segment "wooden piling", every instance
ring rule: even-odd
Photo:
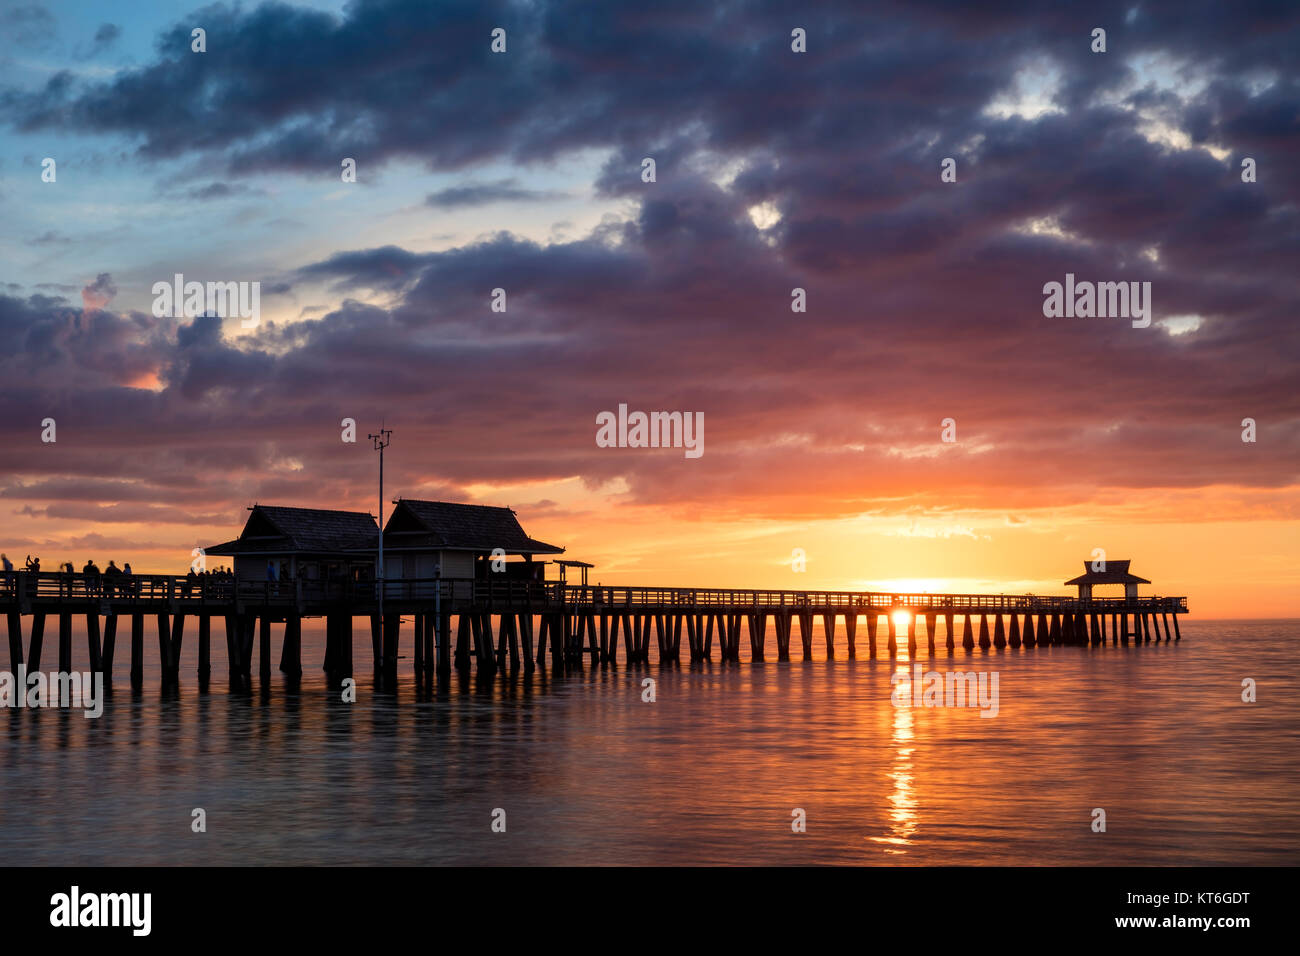
[[[1025,613],[1025,620],[1022,635],[1022,645],[1027,648],[1035,647],[1037,643],[1034,627],[1034,617],[1032,613]]]
[[[1010,616],[1009,631],[1007,640],[1010,647],[1014,649],[1021,647],[1022,642],[1019,624],[1019,615],[1013,611]]]
[[[198,638],[199,644],[198,677],[201,682],[207,682],[210,677],[210,646],[211,616],[203,613],[199,618],[199,634]]]
[[[373,667],[376,674],[382,673],[384,664],[383,643],[383,624],[378,614],[371,614],[370,619],[370,625],[373,654]]]
[[[233,684],[237,681],[242,673],[239,620],[235,614],[226,614],[224,618],[229,680]],[[134,656],[135,636],[139,615],[133,615],[132,625],[133,629],[133,680],[134,678]]]
[[[995,648],[1002,649],[1006,647],[1007,643],[1002,614],[998,613],[994,617],[995,624],[993,638],[993,645]]]
[[[968,650],[973,650],[975,646],[974,635],[970,613],[963,615],[964,623],[962,643],[963,649]]]
[[[133,613],[131,623],[131,657],[130,680],[133,688],[138,689],[143,685],[143,652],[144,628],[143,613]]]
[[[296,679],[300,678],[302,674],[301,657],[301,616],[291,611],[286,618],[281,659],[279,669],[291,678]]]
[[[159,657],[162,680],[165,685],[170,683],[175,672],[170,631],[171,627],[170,616],[164,611],[156,616],[159,648]]]
[[[87,642],[91,674],[103,672],[99,614],[97,612],[87,613]]]
[[[759,611],[749,614],[750,622],[751,660],[755,662],[765,662],[765,648],[766,612]]]
[[[110,683],[112,678],[115,643],[118,619],[118,614],[112,613],[106,616],[104,628],[102,656],[101,661],[106,683]]]
[[[877,645],[878,613],[874,608],[868,608],[865,618],[867,626],[868,636],[869,658],[874,659],[877,655]]]

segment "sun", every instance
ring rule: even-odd
[[[909,612],[904,610],[899,610],[892,613],[892,620],[896,627],[900,629],[905,629],[911,621],[911,616]]]

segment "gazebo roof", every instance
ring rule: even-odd
[[[1129,572],[1130,560],[1107,560],[1105,563],[1106,571],[1093,571],[1091,561],[1084,561],[1085,569],[1085,574],[1065,582],[1065,585],[1138,584],[1151,584],[1149,580],[1134,575]]]
[[[486,552],[499,548],[509,554],[562,554],[565,548],[530,538],[523,530],[513,510],[509,508],[400,498],[385,530],[385,541],[393,540],[397,548],[424,548]],[[398,535],[407,537],[401,544],[395,542]]]
[[[226,555],[257,553],[322,553],[369,552],[377,548],[378,530],[374,517],[367,513],[279,506],[259,505],[254,506],[239,539],[205,549],[207,554]]]

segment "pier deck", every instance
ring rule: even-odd
[[[7,617],[11,664],[38,670],[47,616],[58,618],[60,670],[71,670],[71,620],[84,614],[91,668],[110,674],[119,618],[131,621],[132,684],[142,681],[144,618],[155,618],[164,680],[177,680],[187,617],[198,620],[198,676],[206,681],[210,673],[210,627],[213,616],[224,620],[231,681],[249,678],[256,637],[261,676],[270,676],[271,624],[284,624],[280,669],[292,676],[301,675],[301,620],[320,616],[328,621],[324,670],[336,681],[352,676],[352,619],[369,617],[377,673],[395,677],[403,617],[414,617],[415,672],[423,677],[476,667],[480,674],[545,665],[548,640],[555,669],[617,663],[620,631],[627,663],[648,663],[652,630],[661,662],[680,662],[683,632],[691,662],[712,660],[715,631],[721,660],[738,662],[743,625],[747,626],[752,661],[764,662],[769,617],[777,635],[777,660],[790,660],[790,642],[797,621],[804,659],[811,658],[814,620],[819,618],[828,658],[834,658],[836,624],[844,625],[850,659],[856,656],[859,618],[866,623],[868,655],[876,656],[878,631],[884,633],[887,653],[897,653],[900,633],[913,651],[921,628],[933,652],[940,618],[945,620],[947,649],[956,647],[955,618],[962,618],[961,644],[965,649],[1097,644],[1160,641],[1181,639],[1177,616],[1188,612],[1186,597],[1082,598],[1056,595],[952,594],[608,586],[460,579],[404,579],[383,581],[382,612],[376,582],[246,581],[166,575],[115,576],[16,571],[0,577],[0,609]],[[24,617],[32,618],[24,655]]]

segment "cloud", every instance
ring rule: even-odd
[[[93,48],[90,55],[93,56],[105,51],[114,45],[122,32],[120,27],[111,23],[104,23],[99,26],[93,38]]]
[[[489,183],[468,184],[442,189],[426,197],[425,204],[434,208],[451,209],[484,205],[496,202],[533,202],[559,198],[565,194],[556,191],[527,189],[519,187],[514,179],[504,179]]]

